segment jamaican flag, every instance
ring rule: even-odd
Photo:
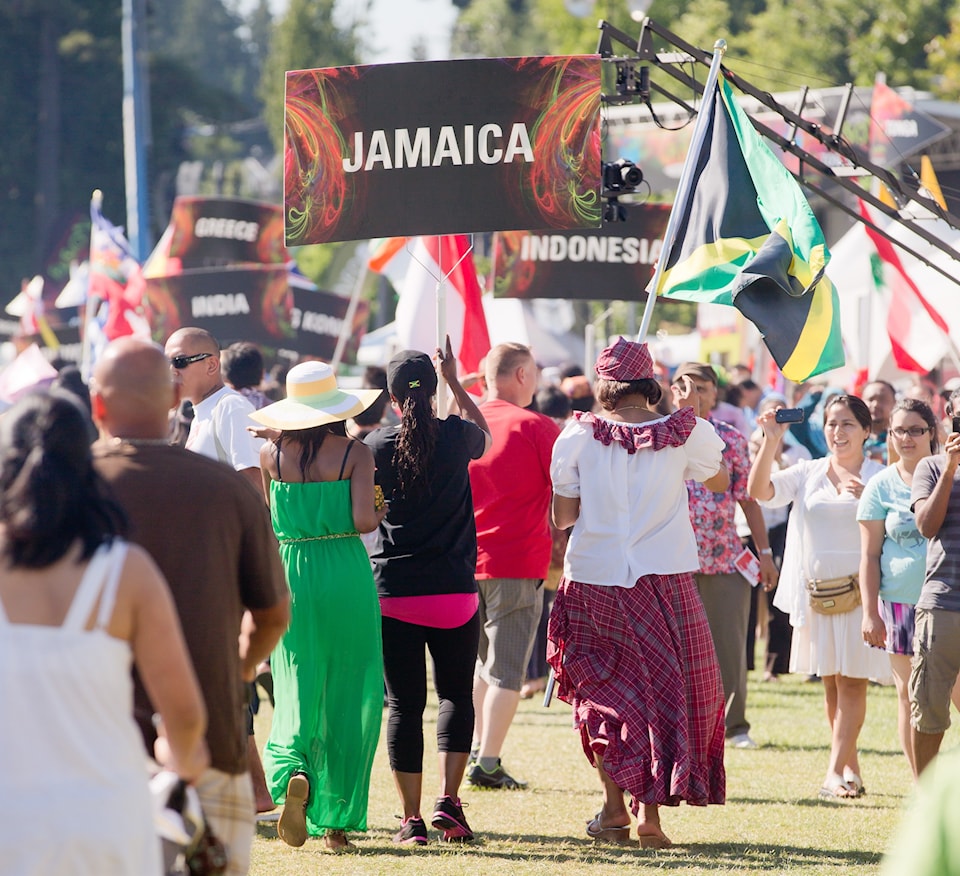
[[[728,84],[720,79],[714,94],[705,94],[701,110],[708,117],[698,121],[704,134],[699,155],[687,157],[693,164],[689,199],[674,206],[677,234],[664,265],[657,292],[667,298],[734,306],[758,327],[771,354],[786,378],[799,382],[844,364],[837,293],[824,271],[829,257],[822,231],[798,184],[761,138],[735,100]]]

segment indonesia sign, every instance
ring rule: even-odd
[[[285,114],[284,234],[288,246],[379,237],[535,228],[562,229],[600,226],[600,58],[596,56],[465,60],[332,68],[287,72]]]
[[[659,257],[670,205],[648,204],[630,208],[628,222],[604,223],[601,228],[575,231],[506,232],[496,235],[494,246],[493,285],[497,297],[538,298],[565,298],[599,300],[646,300],[645,288],[652,277],[655,263]]]

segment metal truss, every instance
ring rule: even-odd
[[[769,93],[758,88],[723,65],[720,74],[732,85],[784,119],[794,135],[799,130],[818,141],[836,161],[829,164],[751,116],[751,123],[761,135],[799,160],[799,173],[792,173],[800,184],[953,282],[960,285],[960,268],[953,274],[863,216],[829,188],[837,186],[861,199],[956,262],[960,262],[960,253],[903,210],[912,201],[960,232],[960,218],[941,207],[922,187],[918,178],[903,179],[888,169],[871,163],[842,137],[842,129],[852,85],[848,87],[847,100],[842,101],[833,130],[829,131],[802,116],[806,87],[801,94],[800,107],[794,110],[782,105]],[[650,96],[655,93],[689,114],[694,114],[704,85],[685,70],[684,65],[696,64],[709,68],[713,57],[712,53],[696,47],[648,18],[643,21],[639,37],[635,39],[606,21],[601,21],[598,53],[614,72],[614,92],[601,96],[606,105],[645,104],[656,119]],[[865,175],[881,181],[892,194],[899,207],[894,209],[857,183]],[[651,66],[666,74],[694,96],[692,100],[681,96],[650,78]],[[670,47],[671,51],[657,51],[654,47],[655,36]],[[820,179],[812,179],[805,170],[813,171]]]

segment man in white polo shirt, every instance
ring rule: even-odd
[[[247,426],[254,424],[249,415],[256,411],[251,402],[238,392],[225,386],[221,372],[220,345],[210,332],[196,327],[184,327],[174,332],[166,342],[165,353],[180,389],[180,397],[192,401],[194,413],[186,443],[186,449],[222,462],[240,473],[263,498],[263,487],[259,462],[259,451],[262,441],[247,431]],[[267,787],[263,768],[253,733],[253,714],[250,710],[248,720],[248,763],[253,784],[257,813],[271,811],[274,805]]]
[[[181,390],[181,397],[190,400],[193,405],[194,414],[186,444],[187,449],[226,463],[246,477],[260,494],[263,490],[259,462],[260,441],[246,430],[252,423],[249,416],[256,409],[243,395],[225,385],[221,374],[220,349],[217,340],[206,330],[194,327],[185,327],[174,332],[166,342],[165,352]]]

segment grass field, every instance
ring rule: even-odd
[[[382,736],[372,777],[368,833],[352,835],[358,850],[335,856],[324,851],[322,841],[311,839],[300,849],[292,849],[278,839],[274,825],[260,824],[253,848],[253,876],[303,876],[317,874],[426,874],[430,876],[502,873],[511,876],[547,876],[551,874],[594,876],[619,873],[624,867],[642,873],[664,872],[677,876],[697,874],[874,874],[909,799],[912,778],[897,741],[895,691],[890,687],[869,687],[867,721],[861,736],[861,768],[868,794],[857,801],[823,802],[816,796],[826,768],[828,744],[821,685],[790,676],[778,683],[760,683],[751,672],[748,713],[758,750],[727,750],[727,802],[725,806],[664,808],[663,827],[676,845],[661,852],[593,843],[584,833],[584,824],[600,807],[599,782],[582,754],[577,734],[571,729],[569,707],[557,700],[546,710],[538,700],[522,702],[506,744],[504,762],[511,773],[530,782],[525,791],[478,791],[464,785],[467,818],[478,837],[474,845],[455,847],[434,841],[418,849],[399,848],[390,841],[398,826],[398,803],[389,770]],[[427,712],[424,810],[428,817],[436,790],[434,727],[437,702],[432,699]],[[256,729],[261,746],[269,729],[269,705],[259,715]],[[943,750],[957,745],[957,729],[948,731]]]

